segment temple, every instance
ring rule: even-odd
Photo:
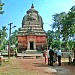
[[[38,11],[34,9],[34,5],[32,4],[31,8],[27,11],[25,16],[23,18],[22,22],[22,26],[19,31],[18,34],[17,38],[18,36],[18,52],[21,52],[25,50],[39,50],[47,48],[46,47],[47,41],[47,37],[45,32],[43,28],[43,22],[42,18],[38,13]]]

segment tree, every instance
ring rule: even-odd
[[[46,32],[47,38],[47,43],[48,47],[52,46],[54,37],[54,32],[49,30]]]
[[[4,26],[3,26],[1,31],[0,29],[0,50],[2,50],[6,47],[5,46],[7,43],[6,37],[7,37],[6,27]]]
[[[53,21],[54,21],[52,25],[53,30],[55,31],[55,36],[56,34],[55,38],[56,36],[56,41],[57,39],[60,43],[59,42],[61,48],[61,40],[62,40],[65,45],[63,46],[66,48],[72,49],[73,45],[74,45],[73,41],[75,41],[75,6],[73,6],[68,13],[62,12],[58,14],[54,14],[53,17]]]
[[[4,26],[2,26],[2,42],[7,36],[7,31],[6,33],[7,28]]]
[[[56,35],[59,41],[59,46],[61,49],[61,42],[60,44],[61,36],[62,24],[62,20],[66,14],[65,12],[61,12],[63,13],[53,15],[53,19],[54,23],[52,24],[52,28],[56,31],[57,35]]]
[[[3,14],[4,13],[3,8],[4,3],[1,2],[1,0],[0,1],[0,14]]]
[[[74,50],[74,62],[75,62],[75,5],[73,6],[72,7],[68,13],[59,13],[59,14],[55,14],[55,15],[53,15],[53,20],[54,20],[54,23],[52,24],[53,29],[55,29],[55,33],[57,33],[56,36],[58,36],[59,39],[62,39],[63,43],[62,43],[62,47],[65,47],[65,49],[68,49],[68,48],[71,49],[69,51],[72,50],[73,47],[73,50]],[[60,41],[60,40],[59,41]]]
[[[10,37],[10,44],[13,45],[13,43],[16,47],[18,42],[17,38],[18,30],[15,30]]]
[[[70,28],[71,32],[70,30],[70,37],[75,37],[75,5],[70,9],[71,11],[70,10],[69,15],[72,20]],[[75,61],[75,39],[74,42],[74,48],[73,46],[74,50],[74,63]]]
[[[62,20],[62,28],[61,32],[63,39],[63,41],[67,42],[66,43],[67,48],[70,43],[67,43],[72,40],[73,42],[75,35],[75,6],[73,6],[70,10]]]
[[[49,49],[49,47],[58,48],[59,46],[59,44],[60,42],[58,38],[58,33],[57,33],[52,30],[48,30],[46,33],[47,37],[47,44]]]

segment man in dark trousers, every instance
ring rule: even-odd
[[[50,62],[50,66],[53,66],[53,57],[54,53],[53,49],[51,49],[49,50]]]
[[[59,48],[57,52],[58,62],[58,66],[61,66],[61,56],[62,54],[60,48]]]

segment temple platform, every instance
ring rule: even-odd
[[[21,53],[17,53],[17,58],[21,58],[28,59],[37,59],[41,58],[42,60],[43,56],[43,53],[37,52],[37,50],[26,50],[24,53],[24,51]]]
[[[29,54],[21,53],[17,53],[17,58],[23,58],[32,59],[30,58],[35,59],[41,58],[42,59],[43,58],[43,54],[42,53],[40,54]]]

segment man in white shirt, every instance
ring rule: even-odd
[[[58,66],[61,66],[61,56],[62,54],[60,49],[59,48],[57,52],[58,62]]]

